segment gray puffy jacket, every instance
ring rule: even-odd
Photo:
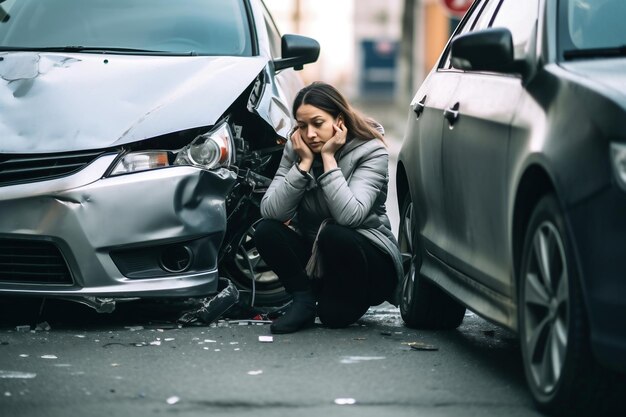
[[[376,139],[364,140],[352,138],[335,155],[339,167],[320,175],[317,179],[310,175],[303,175],[295,165],[300,160],[289,140],[285,146],[281,162],[276,174],[261,203],[261,213],[264,218],[285,222],[292,219],[292,224],[300,234],[313,241],[322,222],[330,217],[338,224],[354,228],[380,249],[391,256],[396,270],[396,277],[399,283],[403,273],[401,257],[397,242],[392,232],[385,205],[388,183],[388,152],[382,141]],[[397,300],[389,298],[389,301],[397,305]]]

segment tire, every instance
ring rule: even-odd
[[[257,308],[268,307],[281,307],[288,303],[291,299],[275,273],[267,266],[260,256],[254,242],[254,234],[256,225],[260,220],[260,215],[248,218],[249,228],[242,228],[232,241],[233,249],[228,257],[221,262],[220,272],[232,281],[240,292],[240,304]],[[254,286],[251,277],[254,273]]]
[[[416,222],[414,207],[409,192],[404,198],[400,214],[399,243],[403,258],[410,259],[405,268],[404,280],[401,287],[400,308],[401,316],[407,327],[423,329],[454,329],[460,326],[465,314],[465,307],[450,296],[437,286],[421,275],[420,270],[422,263],[423,249],[420,244],[421,240],[415,226]]]
[[[589,328],[572,248],[558,202],[553,195],[547,195],[540,200],[532,214],[525,235],[519,278],[518,304],[519,333],[524,369],[528,385],[537,407],[550,414],[566,416],[611,415],[616,412],[617,401],[611,398],[619,384],[617,376],[602,368],[595,362],[590,347]]]

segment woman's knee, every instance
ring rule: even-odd
[[[354,244],[354,238],[353,234],[358,232],[354,229],[348,227],[335,224],[328,224],[319,232],[318,239],[318,246],[324,248],[349,247]]]
[[[281,222],[271,219],[263,219],[255,225],[254,238],[254,242],[256,247],[262,255],[267,254],[267,251],[271,251],[275,244],[280,232],[280,228],[284,226]]]
[[[272,219],[261,219],[255,226],[254,237],[256,242],[269,240],[276,239],[277,234],[278,230],[284,225],[280,221]]]

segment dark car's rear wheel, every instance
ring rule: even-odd
[[[406,266],[400,301],[400,310],[402,318],[407,326],[415,328],[442,329],[455,329],[462,323],[465,312],[465,307],[459,303],[438,287],[423,277],[420,273],[423,250],[420,243],[420,239],[415,227],[415,214],[413,202],[408,192],[403,201],[401,211],[399,237],[400,249],[404,256],[410,256],[410,263]]]
[[[607,383],[612,378],[594,362],[589,342],[589,330],[572,250],[558,202],[553,195],[548,195],[538,203],[532,214],[525,237],[518,294],[519,328],[521,348],[527,381],[537,405],[544,410],[556,415],[600,415],[614,408],[607,397],[611,390]]]

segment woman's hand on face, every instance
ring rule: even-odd
[[[335,135],[329,140],[325,143],[321,150],[321,154],[333,155],[346,143],[346,139],[348,131],[343,122],[344,121],[340,121],[332,126],[335,131]]]
[[[301,137],[298,129],[297,128],[291,136],[291,140],[293,145],[293,148],[299,157],[302,165],[310,168],[314,158],[313,152],[310,148],[304,141]]]

